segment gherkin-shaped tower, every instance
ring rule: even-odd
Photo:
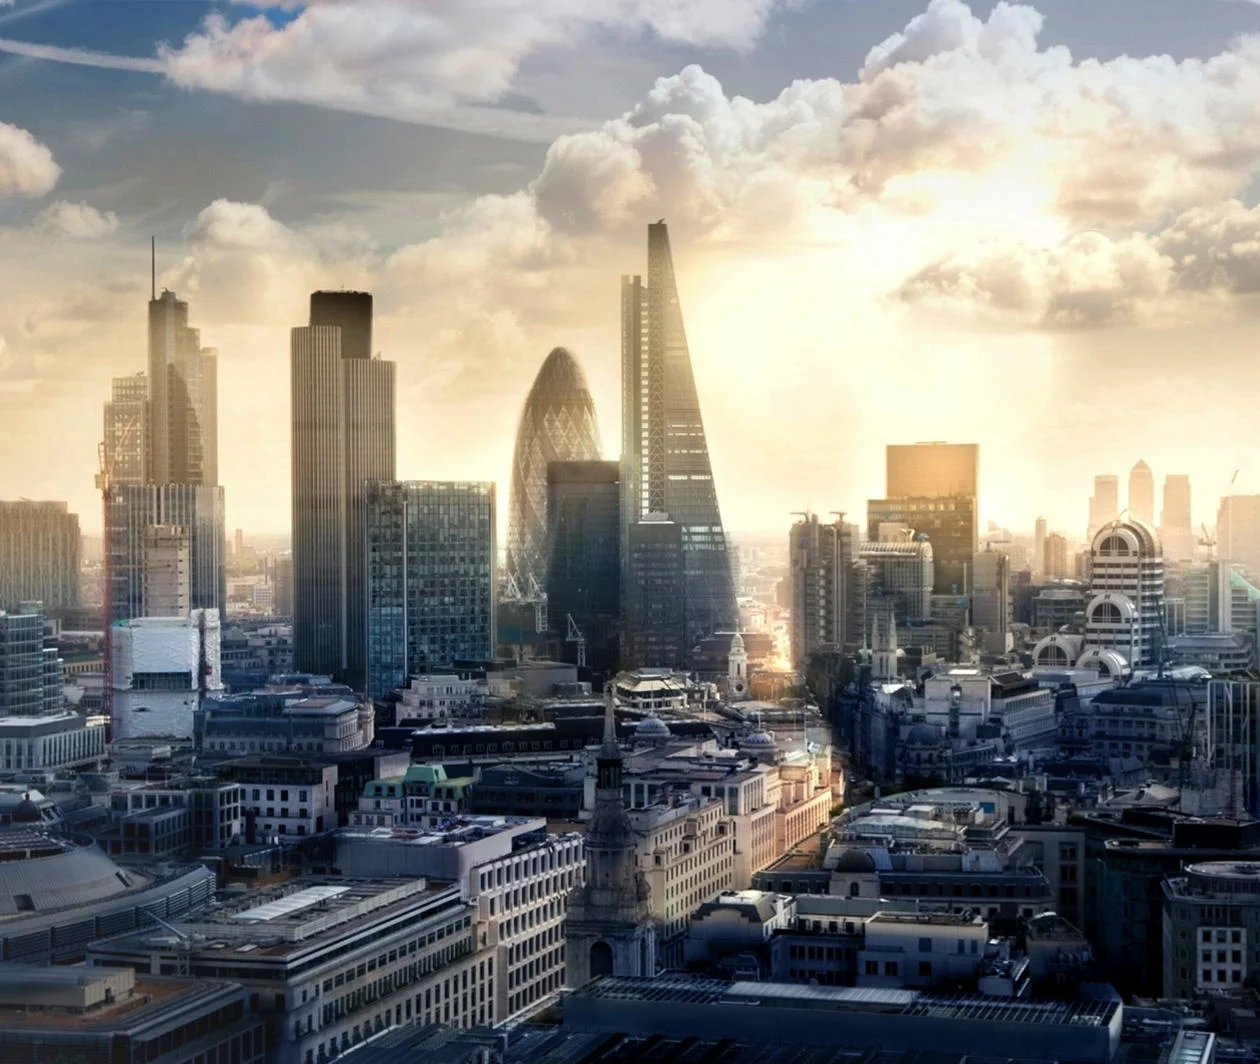
[[[549,354],[537,376],[524,405],[517,434],[513,460],[508,538],[507,571],[524,595],[544,585],[547,550],[547,471],[550,462],[597,460],[599,456],[599,435],[593,400],[582,371],[571,354],[565,348],[556,348]]]

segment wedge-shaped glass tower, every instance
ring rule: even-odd
[[[707,634],[735,627],[737,615],[731,569],[677,289],[667,227],[663,221],[648,226],[648,272],[646,286],[640,276],[622,278],[622,306],[623,520],[628,527],[650,515],[666,515],[683,528],[685,637],[688,650]]]

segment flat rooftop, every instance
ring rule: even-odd
[[[336,834],[339,839],[351,839],[392,845],[433,846],[461,846],[508,831],[545,830],[546,822],[544,818],[483,815],[461,815],[451,817],[442,828],[427,829],[408,827],[391,828],[383,827],[346,827],[338,829]]]
[[[208,996],[238,990],[237,984],[204,979],[178,979],[143,976],[137,977],[131,994],[116,1001],[82,1012],[50,1009],[29,1011],[23,1007],[0,1007],[0,1039],[4,1030],[59,1030],[90,1031],[129,1028],[164,1017],[169,1011]],[[4,1044],[0,1040],[0,1053]]]
[[[1067,1001],[1036,1001],[1005,999],[973,994],[950,994],[886,988],[848,988],[786,983],[733,982],[669,975],[651,979],[604,977],[574,992],[573,996],[593,999],[704,1005],[734,1005],[824,1010],[828,1012],[878,1012],[909,1016],[933,1016],[958,1020],[1035,1026],[1107,1027],[1121,1006],[1119,999],[1098,1000],[1083,998]]]

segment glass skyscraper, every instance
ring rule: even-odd
[[[545,589],[547,594],[551,630],[565,660],[577,662],[577,643],[569,640],[568,620],[571,616],[585,647],[586,666],[607,676],[616,671],[619,661],[619,627],[621,603],[620,524],[620,466],[615,461],[552,462],[547,471],[549,530]]]
[[[178,300],[173,292],[165,290],[149,303],[149,477],[153,483],[205,484],[217,484],[217,351],[201,347],[199,332],[188,324],[188,303]]]
[[[490,483],[440,482],[369,482],[365,497],[367,568],[367,693],[376,700],[405,685],[409,675],[462,660],[490,660],[494,653],[495,631],[496,524],[495,486]]]
[[[599,460],[599,436],[593,399],[581,370],[571,353],[558,347],[549,354],[535,380],[523,407],[513,457],[507,559],[508,572],[522,595],[532,597],[534,587],[541,588],[545,579],[548,529],[548,467],[554,462]]]
[[[298,670],[331,675],[362,690],[365,675],[366,619],[364,526],[366,482],[392,480],[395,474],[395,364],[371,357],[372,296],[357,292],[317,292],[311,295],[310,326],[294,328],[291,333],[294,665]]]
[[[634,524],[651,515],[666,515],[681,527],[684,562],[686,649],[714,631],[734,629],[738,620],[731,569],[678,295],[667,227],[662,221],[648,226],[648,272],[646,286],[640,276],[622,278],[622,463],[623,522],[627,539]]]

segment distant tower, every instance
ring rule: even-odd
[[[1047,520],[1043,517],[1038,517],[1035,522],[1033,564],[1034,571],[1039,575],[1044,576],[1044,558],[1045,542],[1047,534]]]
[[[1117,517],[1120,511],[1119,500],[1119,478],[1113,474],[1095,475],[1094,482],[1094,492],[1090,500],[1088,536],[1090,540],[1101,527]]]
[[[737,632],[733,635],[728,656],[728,698],[733,701],[748,698],[748,658],[744,641],[741,634]]]
[[[178,300],[174,294],[166,289],[149,303],[149,364],[148,375],[150,468],[146,471],[152,483],[217,485],[217,351],[201,347],[199,331],[188,324],[188,303]],[[133,428],[134,448],[141,444]]]
[[[594,810],[586,832],[586,882],[569,896],[565,937],[568,986],[575,989],[603,975],[649,977],[656,973],[655,934],[648,907],[649,888],[637,865],[635,836],[625,808],[622,790],[622,753],[616,738],[613,684],[606,687],[604,739],[596,757],[597,778]]]
[[[540,369],[522,409],[513,458],[507,555],[508,575],[514,579],[520,592],[528,598],[544,586],[548,552],[548,468],[552,462],[594,461],[599,459],[599,434],[593,400],[581,368],[565,348],[556,348],[550,353]]]
[[[1170,474],[1165,479],[1163,491],[1163,503],[1159,533],[1166,559],[1173,561],[1185,561],[1193,558],[1197,539],[1192,530],[1191,507],[1191,488],[1189,476],[1183,474]]]
[[[898,649],[895,619],[890,613],[886,619],[886,628],[881,627],[878,615],[874,618],[872,636],[872,679],[878,682],[895,681],[898,677]]]
[[[1153,528],[1155,526],[1154,479],[1150,467],[1143,461],[1139,460],[1130,472],[1128,488],[1128,508],[1130,516]]]

